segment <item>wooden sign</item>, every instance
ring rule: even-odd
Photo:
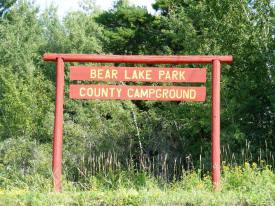
[[[129,86],[107,85],[70,85],[70,99],[110,99],[133,100],[151,100],[174,101],[205,101],[206,95],[206,87],[192,87],[158,86]]]
[[[216,190],[220,190],[220,75],[221,63],[232,63],[233,59],[232,56],[147,56],[125,55],[99,55],[77,54],[44,54],[44,61],[56,61],[56,95],[54,132],[53,155],[53,165],[52,167],[55,191],[61,191],[62,143],[63,121],[64,76],[64,62],[86,62],[109,63],[128,63],[151,64],[170,64],[207,63],[212,64],[212,145],[212,164],[212,183]],[[205,101],[206,91],[206,87],[195,87],[135,86],[97,85],[70,85],[70,98],[77,99],[123,99],[144,100],[197,101]],[[121,81],[174,82],[206,82],[206,69],[192,69],[170,68],[145,68],[127,67],[123,68],[107,67],[71,67],[70,80],[77,80],[112,81]]]
[[[202,83],[206,82],[206,68],[169,68],[147,67],[99,67],[77,66],[71,66],[70,69],[70,80],[79,80],[102,81],[133,81],[156,82],[195,82]]]

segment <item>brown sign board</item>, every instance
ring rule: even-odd
[[[205,101],[206,95],[206,87],[191,87],[169,86],[136,86],[106,85],[76,85],[70,85],[70,99],[109,99],[132,100],[151,100],[174,101]]]
[[[79,80],[102,81],[133,81],[156,82],[195,82],[202,83],[206,82],[206,68],[170,68],[148,67],[100,67],[78,66],[70,66],[70,80]]]

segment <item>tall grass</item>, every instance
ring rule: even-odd
[[[240,164],[245,164],[245,162],[251,163],[254,162],[258,164],[263,164],[263,160],[265,165],[271,165],[273,169],[275,165],[274,155],[269,148],[266,141],[265,142],[265,147],[263,148],[259,148],[255,153],[255,150],[252,151],[250,144],[250,142],[246,141],[245,145],[241,150],[241,152],[233,152],[229,145],[223,146],[222,145],[221,152],[221,157],[222,161],[224,161],[228,163],[232,166]]]
[[[222,172],[222,187],[221,192],[214,192],[211,181],[211,174],[206,165],[210,165],[210,158],[200,155],[196,164],[194,159],[190,155],[185,157],[173,157],[168,154],[159,154],[155,156],[151,156],[144,154],[133,157],[121,158],[114,152],[102,153],[86,153],[78,155],[78,163],[73,170],[65,164],[63,166],[62,193],[58,194],[54,193],[52,187],[52,175],[49,167],[47,172],[40,170],[39,161],[30,161],[29,165],[32,165],[33,171],[27,168],[19,169],[15,167],[13,168],[4,161],[0,163],[0,205],[275,205],[275,186],[274,163],[274,155],[269,151],[267,146],[263,149],[259,149],[257,153],[253,155],[248,141],[241,153],[236,153],[228,146],[223,146],[221,150]],[[50,156],[44,160],[49,161]],[[194,165],[200,165],[196,168]]]
[[[251,165],[247,163],[241,166],[230,167],[224,163],[222,173],[222,188],[221,192],[215,192],[212,187],[210,174],[206,174],[202,175],[200,170],[196,170],[182,171],[181,180],[173,180],[168,183],[160,185],[157,179],[142,172],[126,171],[116,174],[109,174],[109,176],[88,176],[84,184],[77,184],[63,179],[63,188],[61,193],[55,193],[47,187],[37,187],[42,179],[38,176],[31,177],[31,182],[26,182],[27,185],[34,183],[36,187],[28,188],[13,188],[9,190],[0,190],[0,205],[220,205],[275,205],[275,175],[268,166],[264,167],[259,166],[255,163]],[[45,180],[50,188],[50,183],[46,178]]]
[[[129,157],[119,158],[115,152],[110,152],[106,153],[88,153],[79,156],[79,165],[76,165],[76,171],[72,177],[70,173],[71,168],[64,167],[64,172],[69,179],[73,181],[76,180],[80,180],[84,181],[91,176],[102,176],[107,177],[111,174],[118,174],[128,171],[143,173],[155,178],[161,183],[172,181],[176,179],[181,179],[182,173],[183,170],[189,171],[199,169],[202,176],[211,170],[211,158],[202,154],[199,155],[198,159],[194,159],[191,155],[183,156],[172,156],[167,153],[160,154],[152,156],[143,153],[133,157]],[[227,145],[221,147],[221,162],[232,168],[236,166],[248,164],[247,163],[256,165],[263,167],[267,166],[273,170],[275,168],[274,155],[269,149],[266,143],[264,149],[258,149],[257,152],[253,151],[252,150],[248,141],[246,143],[241,152],[235,152]]]

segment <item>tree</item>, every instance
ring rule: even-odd
[[[186,0],[183,3],[164,11],[163,23],[167,21],[166,26],[161,32],[164,37],[164,43],[176,54],[224,55],[229,54],[233,55],[234,61],[233,65],[224,65],[222,68],[222,91],[221,89],[222,107],[221,115],[222,121],[222,143],[231,145],[231,147],[237,151],[245,146],[245,141],[251,142],[254,153],[259,146],[264,147],[265,139],[270,148],[274,151],[272,144],[274,140],[274,107],[272,101],[274,97],[274,70],[270,70],[270,65],[274,64],[274,56],[272,47],[274,40],[272,36],[272,19],[274,8],[270,1],[237,1],[231,2],[224,0],[206,1],[192,1]],[[170,0],[165,1],[161,0],[156,3],[162,5],[166,5],[165,8],[172,4]],[[210,138],[210,133],[204,137]],[[211,89],[210,84],[206,88]],[[205,118],[203,122],[208,121]],[[210,94],[210,90],[206,93]]]
[[[50,104],[47,92],[53,88],[44,78],[43,74],[37,64],[42,61],[39,51],[40,47],[45,43],[40,34],[42,30],[36,18],[37,10],[36,8],[32,8],[29,4],[21,2],[19,7],[13,9],[9,12],[10,20],[4,20],[0,25],[0,39],[1,43],[0,50],[0,74],[0,101],[2,112],[0,122],[0,133],[1,139],[5,139],[9,137],[15,138],[21,136],[28,138],[34,138],[43,141],[45,135],[42,122],[50,106]]]
[[[10,8],[17,0],[0,0],[0,19],[4,17],[5,13],[7,13]]]
[[[154,25],[155,18],[146,11],[146,9],[129,5],[128,1],[121,1],[123,0],[117,2],[117,3],[112,10],[104,12],[96,18],[97,22],[104,26],[104,35],[106,38],[104,42],[104,50],[106,53],[123,54],[148,54],[152,53],[153,46],[156,42],[155,38],[156,30],[153,25]]]
[[[274,70],[269,69],[273,62],[272,44],[273,40],[271,22],[274,9],[269,1],[258,1],[254,2],[240,1],[229,2],[225,0],[205,1],[193,1],[189,0],[181,1],[158,0],[154,6],[162,12],[160,16],[141,15],[143,11],[139,8],[133,7],[121,3],[112,10],[104,13],[97,18],[98,22],[105,26],[105,34],[108,38],[105,44],[105,50],[117,54],[157,54],[190,55],[224,55],[229,54],[233,55],[234,65],[223,65],[222,72],[222,145],[230,144],[236,151],[244,147],[246,141],[263,147],[264,139],[272,145],[274,130],[274,108],[272,101],[274,88]],[[210,131],[211,126],[209,122],[210,116],[211,101],[208,97],[206,103],[202,104],[182,103],[164,103],[134,102],[139,109],[141,134],[146,149],[150,150],[190,155],[198,157],[201,151],[209,151],[209,144],[211,136]],[[211,93],[210,66],[208,71],[207,94]],[[202,65],[187,65],[193,67]],[[253,151],[258,150],[255,145]]]

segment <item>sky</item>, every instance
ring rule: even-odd
[[[36,4],[43,10],[51,5],[51,3],[58,7],[58,15],[61,19],[68,11],[75,11],[79,9],[78,3],[82,0],[36,0]],[[130,0],[130,4],[133,4],[139,6],[145,6],[150,13],[154,13],[154,11],[151,5],[152,4],[156,1],[154,0]],[[114,3],[114,0],[96,0],[96,5],[98,5],[101,9],[106,10],[111,9]]]

